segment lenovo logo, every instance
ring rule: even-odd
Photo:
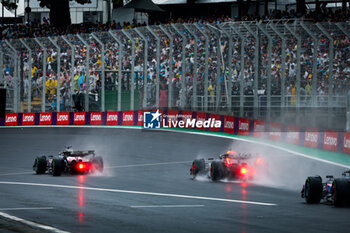
[[[10,116],[6,118],[6,123],[13,123],[17,121],[17,116]]]
[[[350,139],[345,139],[344,137],[344,148],[350,148]]]
[[[107,120],[108,121],[117,121],[118,119],[118,115],[114,114],[110,114],[112,115],[108,115]]]
[[[41,115],[40,117],[40,121],[51,121],[51,115]]]
[[[224,127],[226,128],[233,129],[234,127],[234,122],[230,121],[226,121]]]
[[[123,117],[123,121],[133,121],[133,115],[129,114],[125,114]]]
[[[85,119],[85,114],[78,114],[74,116],[74,121],[84,121]]]
[[[318,135],[319,134],[315,133],[306,132],[305,135],[305,141],[314,142],[314,143],[318,142]]]
[[[97,115],[92,115],[91,121],[101,121],[102,120],[102,116],[99,114],[95,114]]]
[[[64,121],[68,121],[68,114],[66,115],[59,115],[58,119],[56,120],[59,122]]]
[[[249,124],[248,123],[240,122],[239,125],[239,130],[241,130],[248,131],[249,129]]]
[[[24,115],[23,122],[30,122],[34,121],[34,116],[32,115],[26,115],[25,117]]]
[[[336,146],[337,144],[337,138],[328,136],[326,136],[324,142],[325,145],[329,145]]]

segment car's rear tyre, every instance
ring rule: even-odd
[[[103,158],[99,156],[98,156],[94,158],[93,161],[94,169],[100,172],[103,172],[104,166],[103,162]]]
[[[225,173],[224,166],[222,162],[214,161],[211,164],[210,174],[212,181],[216,181],[224,178],[225,177]]]
[[[350,204],[350,180],[342,178],[338,178],[333,181],[332,188],[332,194],[333,202],[335,207],[339,207]]]
[[[306,203],[311,204],[319,203],[322,197],[323,186],[322,183],[322,178],[319,176],[315,176],[317,177],[308,177],[305,182],[305,197]]]
[[[36,157],[33,165],[33,168],[37,175],[38,174],[44,174],[46,171],[47,161],[45,156],[41,156],[43,157]]]
[[[197,159],[199,160],[194,160],[192,164],[192,167],[191,172],[193,176],[194,179],[197,175],[205,172],[205,160],[203,159]]]
[[[52,175],[55,176],[60,176],[62,174],[64,166],[63,168],[63,160],[59,159],[53,159],[52,164]]]

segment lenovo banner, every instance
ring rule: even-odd
[[[224,119],[224,132],[232,134],[234,134],[234,129],[235,117],[231,116],[225,116]]]
[[[107,112],[106,125],[118,125],[118,112]]]
[[[143,110],[139,110],[138,112],[138,116],[137,125],[142,126],[143,126],[143,113],[144,111]]]
[[[210,114],[210,118],[215,120],[215,122],[221,122],[220,127],[215,127],[215,125],[211,124],[210,125],[209,130],[215,132],[220,132],[221,126],[224,123],[222,122],[221,121],[221,115],[215,114]]]
[[[5,126],[17,126],[18,124],[18,113],[6,113],[5,118]]]
[[[238,134],[241,135],[247,135],[248,137],[249,133],[250,120],[245,118],[239,118],[238,127]]]
[[[298,145],[300,141],[300,128],[296,126],[287,126],[286,131],[286,139],[285,139],[287,143],[292,144]]]
[[[196,124],[196,127],[198,129],[205,129],[204,124],[204,123],[206,120],[206,115],[207,115],[206,113],[198,112],[197,111],[196,117],[196,121],[198,122],[202,122],[202,123],[198,125],[202,125],[198,127]]]
[[[122,125],[133,125],[134,123],[134,111],[123,111],[122,114]]]
[[[264,121],[258,120],[254,120],[254,129],[253,136],[255,137],[259,137],[264,138],[266,133],[266,123]]]
[[[311,148],[316,148],[318,147],[319,137],[319,133],[317,129],[307,128],[305,131],[305,132],[304,146],[313,147]]]
[[[282,139],[282,124],[280,123],[275,123],[271,122],[270,124],[269,131],[269,138],[272,140],[277,141],[281,141]]]
[[[69,125],[69,112],[59,112],[57,113],[57,117],[56,124],[59,125]]]
[[[349,154],[350,154],[350,132],[344,132],[344,136],[343,147],[343,152]]]
[[[22,125],[34,125],[35,123],[35,113],[23,113],[22,118]]]
[[[188,121],[192,121],[193,117],[193,112],[191,111],[183,111],[182,114],[182,120],[186,122]],[[190,126],[185,126],[185,128],[193,128]]]
[[[51,125],[52,123],[52,113],[50,112],[45,113],[47,112],[43,113],[40,113],[39,116],[39,125]]]
[[[163,125],[161,126],[166,126],[172,128],[177,127],[177,124],[176,124],[179,120],[179,112],[174,110],[168,110],[166,115],[164,113],[163,116]],[[166,120],[165,118],[166,117]]]
[[[329,131],[325,131],[324,134],[323,144],[323,148],[324,150],[333,151],[337,152],[338,141],[339,133],[337,132]]]
[[[102,125],[102,112],[92,112],[90,115],[90,125]]]
[[[85,125],[86,123],[86,113],[84,112],[74,112],[74,119],[73,124],[76,125]]]

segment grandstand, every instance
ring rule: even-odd
[[[250,16],[241,21],[227,16],[216,18],[195,18],[172,20],[166,24],[144,25],[115,23],[74,25],[64,30],[45,25],[23,25],[2,27],[0,65],[4,67],[0,80],[7,88],[7,112],[72,111],[75,101],[73,96],[84,95],[84,111],[99,111],[151,109],[175,109],[225,113],[230,115],[270,121],[285,122],[306,127],[325,128],[344,130],[346,122],[346,113],[349,109],[350,83],[350,27],[348,15],[344,13],[342,19],[330,13],[327,17],[322,18],[296,19],[291,16],[274,19],[274,17],[250,21]]]

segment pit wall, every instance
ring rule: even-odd
[[[199,130],[218,132],[223,132],[236,135],[243,135],[267,139],[274,141],[320,149],[327,151],[342,152],[340,153],[350,154],[350,132],[323,131],[313,128],[303,128],[295,126],[272,122],[268,122],[243,118],[198,112],[186,111],[164,110],[162,113],[162,123],[164,122],[168,125],[169,119],[176,119],[180,120],[195,119],[198,121],[204,121],[210,118],[222,121],[221,128],[207,127],[195,128]],[[117,111],[113,112],[64,112],[26,113],[7,113],[5,118],[0,118],[0,126],[12,126],[51,125],[101,125],[138,126],[142,127],[143,123],[143,111]]]

